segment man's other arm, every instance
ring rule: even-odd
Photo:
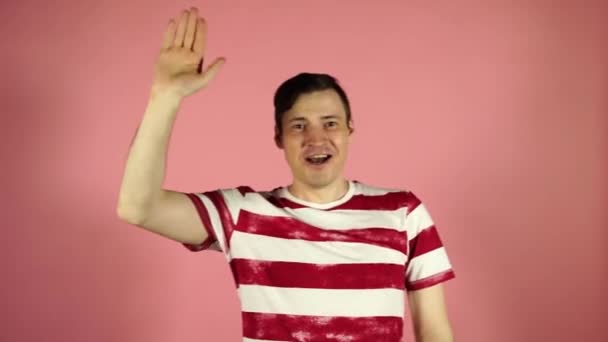
[[[453,335],[446,308],[443,285],[438,284],[426,288],[409,292],[408,296],[416,340],[418,342],[453,342]]]

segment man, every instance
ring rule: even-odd
[[[260,192],[244,187],[199,193],[181,193],[162,188],[169,135],[182,99],[207,85],[225,62],[221,57],[203,71],[201,63],[205,48],[206,24],[195,7],[182,12],[178,21],[170,21],[157,62],[149,102],[129,153],[117,207],[118,216],[125,221],[180,242],[193,251],[212,249],[222,252],[229,261],[241,303],[244,341],[401,341],[407,293],[417,340],[425,342],[446,342],[452,339],[441,283],[454,277],[450,262],[426,208],[412,192],[377,188],[355,181],[345,179],[342,173],[353,128],[348,98],[336,80],[329,75],[302,73],[284,82],[275,92],[275,142],[282,149],[293,174],[293,182],[288,186]]]

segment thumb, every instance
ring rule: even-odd
[[[219,58],[218,58],[212,63],[200,74],[198,82],[200,86],[204,86],[210,82],[215,76],[219,71],[226,61],[226,58],[222,57],[221,57]]]

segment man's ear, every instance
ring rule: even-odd
[[[280,133],[277,127],[275,127],[275,131],[274,138],[276,146],[280,149],[283,149],[283,146]]]
[[[353,123],[354,123],[351,119],[348,124],[349,134],[349,135],[354,133],[354,128]]]

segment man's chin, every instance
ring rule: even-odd
[[[309,168],[305,166],[299,165],[297,168],[295,167],[292,168],[292,173],[294,180],[304,186],[315,189],[319,189],[324,188],[330,186],[340,179],[340,170],[335,169],[335,165],[330,165],[332,166],[327,168],[317,169]]]
[[[321,189],[330,186],[336,182],[338,178],[329,174],[317,174],[313,175],[309,175],[300,180],[300,183],[314,189]]]

